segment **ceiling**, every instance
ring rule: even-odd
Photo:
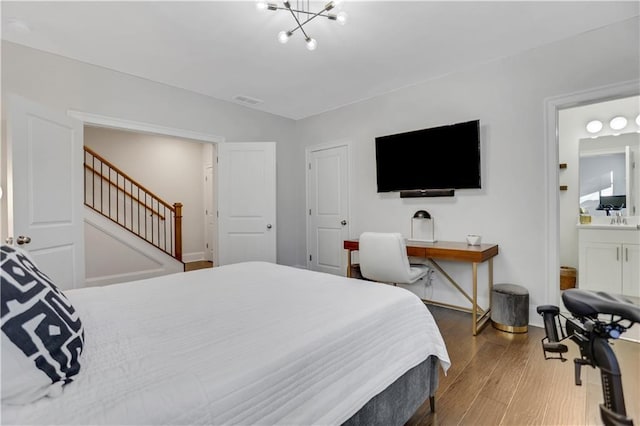
[[[278,31],[294,28],[294,19],[283,11],[258,11],[253,1],[166,2],[20,2],[2,1],[2,39],[231,102],[239,95],[264,101],[249,107],[294,119],[303,118],[479,64],[512,55],[617,22],[640,16],[640,2],[546,1],[519,2],[345,1],[340,8],[348,13],[349,21],[345,27],[324,19],[317,19],[304,27],[319,43],[316,51],[308,51],[298,31],[285,46],[276,41]],[[314,11],[322,7],[323,2],[310,2]]]

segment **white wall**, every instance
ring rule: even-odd
[[[301,253],[305,252],[304,223],[304,196],[304,180],[298,179],[304,166],[298,155],[297,141],[294,137],[295,123],[291,120],[151,81],[7,42],[2,40],[2,107],[3,121],[7,94],[14,93],[65,113],[70,109],[100,115],[220,136],[231,142],[262,141],[277,141],[277,162],[280,166],[277,171],[278,247],[277,259],[279,263],[291,265],[300,264]],[[6,197],[2,197],[2,209],[6,212]],[[6,186],[6,175],[2,172],[2,186]],[[2,214],[4,222],[1,230],[6,230],[6,215]],[[6,159],[6,149],[3,143],[2,159]],[[0,167],[7,170],[4,162]]]
[[[544,99],[639,78],[639,20],[634,19],[587,33],[521,54],[463,70],[382,96],[357,103],[297,122],[299,139],[306,146],[344,140],[352,143],[351,182],[351,231],[354,238],[364,231],[396,231],[409,235],[411,215],[418,209],[427,209],[435,219],[436,237],[441,240],[463,240],[467,233],[482,234],[484,242],[499,243],[500,253],[495,260],[495,283],[510,282],[529,288],[531,307],[554,301],[545,300],[547,284],[546,257],[546,173]],[[483,162],[482,190],[458,190],[454,198],[399,199],[397,195],[376,194],[374,137],[383,135],[465,121],[480,118]],[[436,279],[432,297],[440,301],[469,305],[440,279]],[[470,290],[470,265],[449,263],[443,266]],[[425,157],[425,168],[430,160]]]
[[[170,204],[178,202],[183,204],[183,256],[185,261],[202,260],[204,247],[203,165],[202,164],[203,144],[176,138],[130,132],[112,129],[84,126],[84,143],[148,189]]]
[[[84,207],[84,226],[86,277],[85,286],[98,286],[131,281],[180,272],[184,271],[184,265],[169,255],[155,248],[139,238],[131,238],[131,233],[111,220],[101,215],[88,207]]]

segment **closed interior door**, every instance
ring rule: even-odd
[[[218,168],[219,190],[218,206],[219,214],[218,257],[220,265],[249,261],[259,261],[276,262],[276,181],[275,142],[264,142],[262,143],[223,143],[218,146]]]
[[[85,280],[83,229],[83,126],[80,121],[19,97],[11,97],[9,101],[8,130],[8,233],[15,244],[29,251],[39,268],[47,274],[60,289],[83,288]]]
[[[308,248],[307,266],[313,270],[339,275],[346,275],[346,265],[343,247],[343,241],[349,237],[348,208],[348,149],[346,145],[308,151],[308,168],[307,191],[308,217],[308,228],[307,232]]]

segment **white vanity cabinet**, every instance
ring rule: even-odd
[[[604,291],[636,297],[640,297],[640,229],[614,229],[591,228],[586,226],[579,229],[579,288],[590,290]]]

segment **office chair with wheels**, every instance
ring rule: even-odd
[[[366,232],[360,235],[359,244],[359,255],[360,267],[362,276],[370,280],[379,282],[397,284],[413,284],[426,277],[428,278],[429,267],[425,265],[410,265],[405,241],[401,233],[384,233]]]

